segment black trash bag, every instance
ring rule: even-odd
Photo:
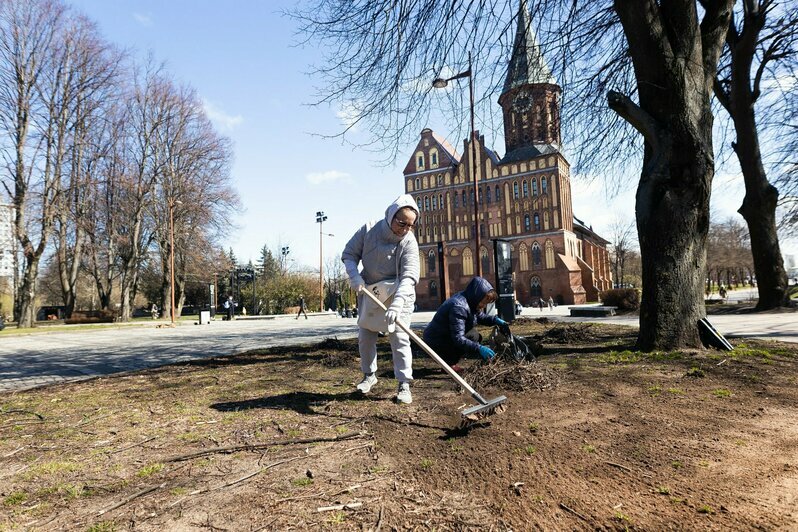
[[[504,334],[497,325],[493,329],[489,337],[488,341],[497,356],[517,362],[525,360],[532,361],[536,360],[535,356],[524,340],[511,334]]]

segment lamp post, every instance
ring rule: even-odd
[[[287,263],[287,257],[290,252],[290,247],[288,246],[282,246],[281,249],[282,261],[282,265],[281,263],[282,270],[281,274],[284,275],[287,269],[286,265]]]
[[[174,326],[175,320],[175,296],[174,273],[174,230],[173,213],[175,205],[182,205],[181,201],[170,197],[169,204],[170,243],[170,288],[171,310],[170,314],[172,327]]]
[[[322,238],[323,234],[322,232],[323,222],[327,220],[327,217],[323,211],[317,211],[316,216],[316,221],[320,226],[320,253],[319,284],[320,306],[320,311],[323,311],[323,267]]]
[[[433,88],[445,88],[450,81],[467,77],[469,81],[470,137],[471,158],[470,171],[473,182],[474,204],[474,220],[476,249],[475,258],[477,265],[477,276],[482,276],[480,227],[479,218],[479,193],[476,171],[477,162],[475,141],[474,108],[473,68],[471,58],[471,52],[468,53],[468,69],[449,78],[436,78],[433,82]]]

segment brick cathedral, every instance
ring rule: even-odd
[[[419,309],[432,310],[450,295],[464,288],[477,271],[477,260],[482,265],[482,276],[494,283],[493,239],[507,240],[511,245],[516,299],[526,306],[551,297],[560,304],[578,304],[598,300],[599,292],[612,287],[607,241],[573,215],[572,208],[569,163],[561,152],[559,101],[561,91],[544,60],[531,29],[526,2],[522,0],[513,50],[499,104],[502,108],[506,154],[502,157],[485,145],[484,138],[476,132],[473,139],[464,139],[462,158],[452,146],[426,127],[404,171],[406,192],[416,199],[420,212],[416,233],[421,255],[421,279],[416,288]],[[474,178],[478,182],[478,221],[475,217]],[[480,250],[476,249],[476,231],[480,232]]]

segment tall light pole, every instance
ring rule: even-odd
[[[287,257],[290,252],[290,247],[288,246],[283,246],[282,248],[281,246],[282,264],[282,270],[281,275],[285,275],[287,268]]]
[[[327,217],[323,211],[317,211],[316,216],[316,222],[319,223],[320,227],[319,233],[320,237],[320,261],[319,284],[320,306],[320,311],[323,311],[323,265],[322,240],[323,234],[322,232],[323,222],[327,220]]]
[[[471,177],[473,181],[474,205],[474,221],[476,250],[475,257],[477,265],[477,275],[482,277],[481,248],[480,226],[479,215],[479,192],[476,173],[477,167],[476,143],[474,117],[474,96],[473,79],[474,77],[471,56],[471,52],[468,53],[468,69],[449,78],[436,78],[433,82],[433,88],[443,88],[447,86],[449,81],[467,77],[469,81],[470,134],[471,162],[469,166]]]
[[[174,230],[173,213],[175,205],[179,205],[183,202],[170,197],[169,202],[169,212],[170,234],[170,288],[171,310],[170,314],[172,327],[175,323],[175,295],[174,272]]]

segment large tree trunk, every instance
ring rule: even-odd
[[[26,257],[26,265],[22,276],[22,280],[19,292],[18,328],[29,328],[35,326],[36,312],[35,300],[36,286],[36,281],[38,273],[39,260],[39,256],[33,257]]]
[[[718,0],[702,3],[704,15],[700,20],[696,3],[691,0],[676,0],[658,3],[633,0],[614,0],[614,8],[620,19],[628,42],[637,81],[639,105],[620,93],[610,91],[608,105],[643,135],[645,148],[642,171],[636,197],[636,217],[641,250],[643,286],[637,347],[643,350],[702,347],[697,321],[705,315],[704,292],[710,192],[714,169],[710,97],[720,52],[730,17],[732,0]]]

